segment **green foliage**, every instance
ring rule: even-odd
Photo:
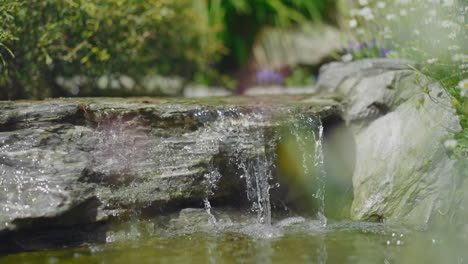
[[[292,69],[292,71],[291,75],[286,78],[285,78],[284,82],[287,87],[302,86],[310,86],[314,84],[315,80],[312,74],[307,68],[299,66],[297,66]]]
[[[18,4],[17,2],[10,2],[6,3],[2,0],[0,3],[0,50],[3,52],[0,52],[1,70],[6,64],[6,59],[4,53],[8,54],[8,57],[14,57],[12,52],[4,43],[8,41],[12,41],[16,39],[12,34],[14,26],[14,18],[11,14]]]
[[[335,7],[335,1],[317,0],[310,1],[294,0],[105,0],[97,1],[83,0],[0,0],[0,99],[39,98],[71,95],[55,81],[60,77],[77,77],[89,83],[82,84],[80,95],[96,95],[98,90],[94,89],[99,77],[125,75],[131,77],[136,83],[136,90],[143,90],[142,77],[155,74],[170,76],[175,75],[190,79],[195,79],[211,85],[215,80],[229,86],[234,86],[233,80],[213,69],[213,65],[222,58],[221,68],[229,73],[248,62],[255,39],[265,26],[288,27],[307,21],[321,21],[327,18],[327,13]],[[133,90],[127,94],[135,94]]]
[[[208,9],[209,18],[212,25],[220,30],[217,36],[226,46],[229,56],[225,57],[223,66],[230,68],[245,64],[251,55],[251,50],[256,38],[260,32],[265,26],[284,27],[290,27],[308,21],[323,21],[329,18],[330,11],[335,7],[335,0],[311,0],[307,1],[301,0],[209,0]]]
[[[215,38],[215,30],[210,27],[207,17],[197,13],[192,0],[102,0],[98,1],[86,0],[0,0],[0,58],[1,62],[0,83],[0,99],[29,98],[40,98],[67,95],[55,82],[56,76],[87,76],[92,80],[106,74],[125,74],[137,80],[141,77],[149,74],[178,75],[190,77],[196,72],[205,70],[208,64],[216,60],[222,48],[222,43]]]

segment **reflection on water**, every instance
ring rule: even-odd
[[[149,222],[141,223],[139,235],[129,240],[120,240],[102,245],[95,245],[52,251],[25,253],[0,258],[0,263],[97,263],[101,264],[110,263],[229,263],[423,263],[467,263],[466,243],[450,236],[399,228],[394,228],[376,223],[332,222],[325,228],[318,220],[289,221],[290,225],[276,223],[271,226],[259,225],[253,218],[250,225],[235,225],[231,224],[211,229],[192,229],[193,232],[179,231],[170,231],[152,222],[151,231],[147,232]],[[132,223],[133,233],[136,225]]]

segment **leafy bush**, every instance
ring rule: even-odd
[[[31,98],[42,98],[52,96],[62,96],[67,94],[56,82],[56,77],[87,76],[92,88],[97,77],[108,74],[125,74],[137,81],[143,76],[150,74],[192,76],[195,72],[205,70],[208,64],[216,60],[222,49],[222,43],[215,38],[215,31],[210,25],[206,16],[196,12],[199,1],[185,0],[103,0],[99,1],[83,0],[0,0],[0,99]]]
[[[0,0],[0,99],[37,98],[64,96],[70,95],[69,88],[62,85],[69,80],[80,86],[79,95],[129,95],[140,94],[145,91],[143,77],[156,75],[179,76],[210,84],[215,80],[229,86],[234,86],[232,79],[219,73],[219,69],[229,73],[244,65],[248,60],[256,37],[265,26],[289,27],[306,21],[330,19],[329,11],[335,9],[335,1],[319,0],[310,1],[294,0],[99,0]],[[96,88],[98,81],[107,78],[113,83],[123,77],[135,81],[134,87],[109,93],[109,89],[100,90]],[[212,67],[221,59],[221,63],[216,70]]]

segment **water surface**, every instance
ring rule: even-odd
[[[66,248],[57,250],[21,253],[0,258],[0,263],[28,263],[32,264],[47,263],[103,264],[158,263],[386,263],[467,263],[468,258],[466,242],[447,235],[437,235],[429,231],[419,231],[402,228],[395,228],[378,223],[354,222],[347,221],[331,222],[325,227],[317,220],[307,220],[298,217],[284,220],[269,227],[255,223],[239,225],[231,223],[216,227],[202,226],[188,226],[184,229],[176,231],[167,226],[163,228],[154,222],[150,221],[129,225],[124,232],[120,226],[119,231],[109,232],[107,239],[110,243],[85,245],[77,248]]]

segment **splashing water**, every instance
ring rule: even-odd
[[[251,210],[257,214],[257,222],[261,224],[271,225],[271,219],[270,190],[271,189],[270,182],[272,179],[272,169],[274,165],[273,161],[267,157],[267,154],[264,146],[258,148],[258,153],[255,153],[253,157],[245,156],[238,158],[238,166],[242,171],[241,177],[245,179],[246,183],[248,200],[252,202],[252,206]],[[263,137],[259,134],[258,134],[253,136]]]
[[[229,144],[231,145],[228,155],[232,157],[231,162],[234,162],[240,171],[240,177],[245,179],[247,188],[247,199],[252,202],[252,211],[257,214],[257,222],[263,224],[271,224],[271,215],[269,191],[270,189],[269,182],[272,178],[273,161],[267,157],[265,146],[268,142],[264,134],[264,129],[267,125],[264,114],[255,112],[247,113],[233,108],[226,111],[216,110],[216,117],[217,121],[211,124],[204,124],[211,126],[212,138],[209,143],[214,145]],[[217,183],[221,177],[219,170],[211,162],[209,165],[209,171],[204,177],[207,182],[207,196],[204,200],[205,209],[210,216],[211,221],[214,223],[215,219],[211,212],[211,207],[208,197],[213,195]],[[200,111],[194,115],[206,120],[209,115],[209,111]]]
[[[207,172],[204,176],[206,183],[207,188],[206,193],[207,197],[203,198],[203,202],[205,210],[209,217],[209,221],[211,225],[216,225],[217,221],[215,216],[211,213],[211,208],[212,208],[208,197],[213,195],[216,188],[216,184],[219,180],[221,177],[221,175],[216,167],[214,167],[213,163],[211,163],[207,166],[209,167],[208,174]]]
[[[211,205],[207,197],[203,199],[204,205],[205,210],[209,217],[209,220],[210,224],[215,225],[216,225],[217,221],[216,217],[211,213]]]
[[[268,123],[268,115],[266,111],[248,113],[245,120],[239,124],[240,131],[236,133],[237,139],[235,140],[239,142],[243,139],[249,139],[241,144],[235,144],[233,147],[233,160],[240,171],[240,177],[244,179],[246,184],[246,192],[247,198],[252,204],[251,209],[257,216],[257,223],[262,224],[271,225],[270,182],[273,178],[272,173],[274,166],[274,158],[267,149],[269,147],[274,149],[276,143],[273,137],[269,138],[266,134]]]
[[[322,140],[323,134],[323,127],[318,117],[288,113],[287,121],[277,118],[277,122],[272,122],[271,114],[275,110],[268,109],[245,111],[233,108],[226,111],[216,111],[216,122],[204,124],[211,127],[213,137],[207,142],[202,143],[217,146],[221,144],[230,144],[228,155],[239,171],[239,176],[245,181],[247,198],[251,203],[251,211],[255,213],[259,224],[271,225],[271,211],[270,190],[280,184],[272,182],[277,156],[275,150],[280,137],[279,133],[271,133],[271,126],[286,126],[298,141],[299,151],[302,155],[301,166],[305,177],[313,177],[314,189],[311,195],[318,201],[317,216],[323,226],[327,225],[324,213],[324,200],[325,178],[323,166]],[[210,162],[208,166],[208,172],[204,176],[207,183],[207,196],[203,201],[206,212],[210,215],[210,223],[217,223],[211,212],[211,205],[208,198],[213,195],[217,184],[221,177],[221,173],[214,163]],[[200,110],[195,115],[203,119],[208,119],[209,112]],[[307,136],[303,137],[303,130],[308,131]]]
[[[324,166],[323,143],[323,126],[319,117],[311,115],[305,115],[301,114],[289,113],[287,119],[285,126],[289,129],[288,133],[293,136],[297,144],[295,151],[300,154],[300,159],[299,170],[302,175],[304,183],[309,187],[308,194],[317,201],[314,204],[317,208],[316,216],[320,223],[324,228],[327,224],[327,220],[325,216],[325,193],[326,175]],[[307,182],[311,182],[313,184],[308,184]]]
[[[316,175],[317,183],[317,189],[313,197],[319,200],[319,209],[317,213],[317,216],[323,226],[326,226],[327,222],[325,215],[325,192],[326,178],[326,174],[324,166],[323,144],[323,126],[321,120],[318,118],[314,119],[310,117],[307,117],[307,122],[315,127],[319,131],[314,131],[313,136],[314,134],[315,149],[314,153],[315,167],[317,171]]]

